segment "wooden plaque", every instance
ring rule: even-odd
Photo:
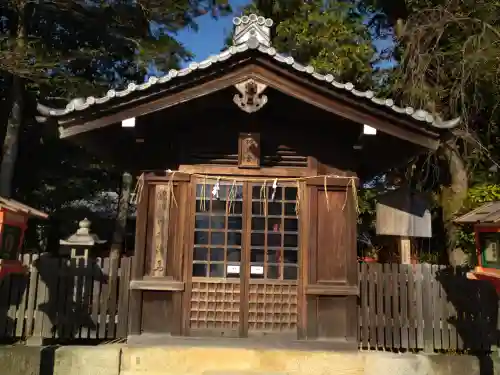
[[[238,166],[241,168],[260,168],[260,133],[240,133],[239,137],[238,158]]]

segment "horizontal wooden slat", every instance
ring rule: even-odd
[[[357,295],[359,294],[359,290],[358,286],[340,285],[311,284],[306,286],[306,294],[313,295],[321,295],[338,296]]]
[[[353,184],[357,187],[359,184],[359,179],[355,177],[347,177],[338,176],[340,177],[332,176],[318,176],[316,177],[308,178],[306,182],[308,186],[317,186],[338,187],[342,187],[344,188],[352,185]]]
[[[190,181],[191,177],[189,174],[181,172],[176,171],[175,173],[157,172],[158,173],[153,172],[145,173],[144,178],[145,181],[152,183],[159,182],[178,181],[182,182],[183,181]]]
[[[148,279],[150,280],[132,280],[130,283],[130,289],[135,290],[147,290],[168,291],[184,291],[185,287],[184,282],[172,280],[154,280]]]
[[[277,168],[267,167],[263,167],[259,169],[251,169],[239,168],[235,166],[199,165],[179,165],[179,170],[188,173],[192,173],[201,174],[209,176],[248,176],[266,178],[266,177],[273,178],[286,177],[284,178],[295,177],[304,177],[308,175],[308,170],[304,168],[292,167],[283,167]]]

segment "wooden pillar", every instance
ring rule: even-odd
[[[130,287],[129,341],[136,344],[148,339],[144,334],[180,335],[182,324],[181,318],[183,293],[185,288],[183,277],[183,255],[185,247],[184,239],[188,205],[187,199],[190,183],[190,176],[180,173],[170,173],[166,176],[157,176],[153,174],[145,174],[144,179],[144,185],[137,209],[136,243]]]
[[[309,241],[307,263],[307,275],[305,284],[306,312],[306,338],[310,340],[330,341],[341,344],[344,348],[357,349],[358,318],[357,314],[358,277],[356,235],[357,227],[357,215],[353,195],[357,193],[352,187],[352,181],[346,178],[330,179],[319,178],[308,180],[309,208]]]
[[[407,236],[403,236],[399,238],[399,246],[400,258],[401,264],[411,264],[411,238]]]
[[[131,279],[131,283],[135,280],[142,279],[144,271],[144,262],[146,247],[146,234],[149,197],[149,190],[148,186],[144,186],[137,198],[136,217],[136,227],[134,253],[132,261]],[[142,303],[142,290],[130,288],[129,315],[129,328],[128,333],[129,337],[132,336],[140,335],[141,331]]]

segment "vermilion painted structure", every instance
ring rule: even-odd
[[[0,281],[6,276],[13,273],[22,273],[27,270],[18,259],[18,255],[22,247],[25,231],[27,228],[28,218],[35,217],[46,219],[48,215],[33,208],[10,199],[0,198]]]
[[[474,225],[475,239],[478,265],[473,271],[468,274],[468,278],[474,280],[487,280],[493,284],[498,294],[500,294],[500,202],[489,202],[455,220],[455,224]]]

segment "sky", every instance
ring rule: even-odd
[[[207,58],[211,55],[218,54],[224,46],[225,37],[229,34],[232,29],[233,25],[232,21],[234,16],[229,15],[215,20],[209,14],[200,17],[196,20],[199,26],[198,32],[190,29],[184,29],[177,35],[177,39],[185,45],[195,56],[193,61],[201,61]],[[237,14],[239,9],[250,3],[250,0],[231,0],[231,5]]]
[[[224,41],[226,37],[231,31],[233,26],[232,22],[233,16],[222,17],[216,20],[208,14],[198,18],[197,21],[199,28],[197,32],[191,29],[185,29],[178,33],[177,39],[187,47],[194,55],[194,61],[201,61],[212,55],[219,53],[224,46]],[[238,10],[250,3],[250,0],[231,0],[231,4],[237,16]],[[376,49],[381,50],[387,48],[392,44],[387,40],[378,40],[374,42]],[[188,65],[188,62],[183,65]],[[381,66],[386,67],[385,64]]]

